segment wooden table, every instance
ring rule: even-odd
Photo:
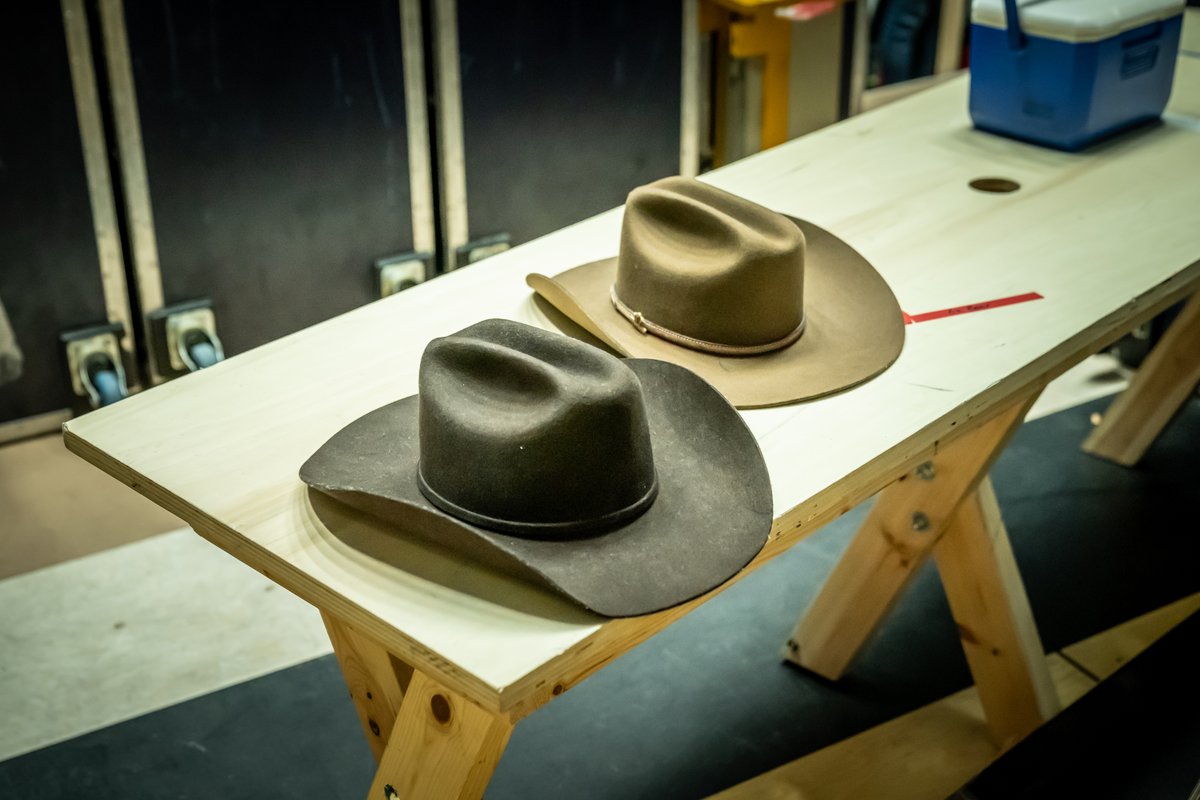
[[[1057,153],[972,131],[966,113],[966,80],[958,80],[716,171],[705,179],[784,212],[813,220],[846,238],[877,265],[910,314],[1036,291],[1046,299],[912,325],[900,361],[867,385],[817,402],[745,413],[770,466],[776,521],[764,549],[734,582],[871,495],[886,490],[846,556],[858,569],[839,568],[792,639],[791,658],[829,675],[844,667],[922,559],[932,551],[938,562],[989,717],[1001,739],[1022,735],[1052,710],[1039,644],[985,471],[1045,382],[1196,289],[1200,282],[1200,122],[1180,114],[1200,115],[1200,60],[1181,59],[1174,103],[1166,121],[1083,154]],[[416,390],[418,359],[426,342],[490,315],[550,325],[522,280],[528,271],[551,273],[616,252],[621,212],[616,210],[67,423],[67,447],[186,520],[199,534],[321,609],[379,768],[369,797],[463,797],[481,794],[516,722],[720,592],[638,619],[602,620],[533,589],[415,543],[403,545],[404,571],[347,548],[318,521],[296,473],[300,464],[329,436],[361,414]],[[1022,185],[1010,195],[976,192],[967,182],[985,176],[1004,176]],[[388,536],[383,528],[348,511],[340,522],[366,536]]]

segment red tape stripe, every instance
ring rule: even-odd
[[[948,317],[1037,300],[1044,299],[1039,293],[1032,292],[1024,294],[976,303],[913,315],[903,312],[905,324],[919,323]]]

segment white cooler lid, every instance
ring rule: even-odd
[[[1021,28],[1030,35],[1070,42],[1089,42],[1101,40],[1139,26],[1174,16],[1182,12],[1186,0],[1018,0]],[[971,19],[973,23],[1001,29],[1006,27],[1004,0],[973,0]]]

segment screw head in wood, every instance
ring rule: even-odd
[[[391,784],[386,784],[383,789],[385,800],[398,800],[399,795]]]
[[[921,479],[927,481],[932,480],[936,475],[936,471],[934,465],[930,460],[919,465],[916,469],[916,475]]]
[[[918,511],[912,515],[912,529],[918,532],[922,532],[930,528],[930,521],[925,513]]]
[[[794,653],[798,652],[799,647],[797,642],[793,639],[789,639],[786,643],[787,648],[789,652]]]

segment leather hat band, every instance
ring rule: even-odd
[[[720,355],[740,356],[761,354],[785,348],[797,341],[804,332],[807,316],[803,316],[797,327],[782,338],[764,344],[743,346],[729,345],[702,340],[682,334],[646,319],[641,313],[631,309],[618,297],[615,285],[610,287],[610,298],[615,309],[643,334],[651,334],[672,343],[700,351]]]
[[[582,537],[611,530],[629,522],[646,512],[656,499],[659,491],[659,483],[656,473],[652,483],[643,496],[628,506],[597,517],[559,522],[524,522],[500,519],[469,510],[446,498],[429,485],[418,463],[417,474],[418,489],[432,504],[451,516],[474,525],[527,538],[563,539],[573,537]]]

